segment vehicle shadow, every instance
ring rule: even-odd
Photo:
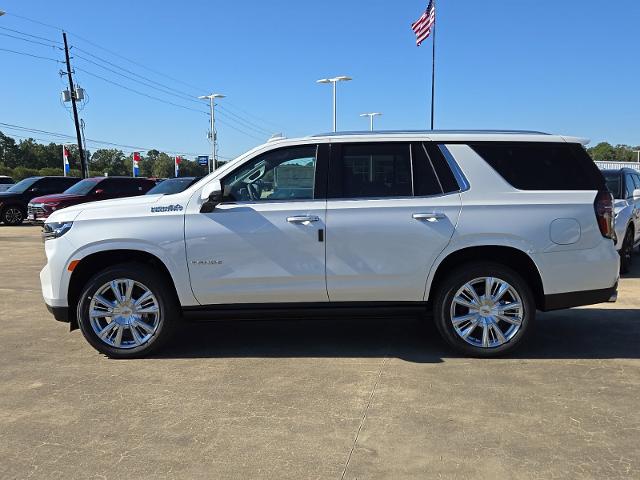
[[[354,357],[371,358],[389,356],[416,363],[440,363],[446,358],[461,357],[445,345],[431,321],[408,317],[387,318],[261,321],[226,321],[190,323],[181,328],[167,347],[159,354],[158,358],[216,358],[253,357],[274,358],[299,357]],[[640,358],[640,309],[615,309],[581,308],[555,312],[539,313],[535,327],[525,344],[517,352],[502,358],[511,359],[583,359]]]

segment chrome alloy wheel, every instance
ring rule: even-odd
[[[17,224],[21,223],[23,219],[23,215],[21,210],[16,207],[10,207],[5,210],[4,217],[5,221],[10,224]]]
[[[450,309],[450,316],[453,327],[458,336],[471,345],[483,348],[493,348],[503,345],[513,338],[520,329],[524,316],[523,302],[515,288],[505,281],[495,277],[480,277],[465,283],[454,295]]]
[[[128,349],[137,347],[149,341],[156,333],[161,320],[161,314],[157,299],[147,287],[141,283],[130,279],[121,278],[110,281],[101,286],[92,297],[89,308],[89,318],[92,329],[99,339],[108,345],[117,348]]]

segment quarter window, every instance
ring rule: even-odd
[[[630,174],[625,174],[626,197],[628,199],[629,199],[633,197],[633,191],[635,187],[633,176]]]

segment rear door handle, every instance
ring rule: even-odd
[[[414,213],[412,216],[413,219],[420,220],[426,220],[431,222],[435,222],[446,218],[446,214],[439,212],[433,212],[431,213]]]
[[[320,220],[321,219],[317,216],[313,215],[302,215],[298,216],[291,216],[286,218],[287,222],[292,223],[300,224],[301,223],[316,222]]]

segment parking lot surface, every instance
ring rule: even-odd
[[[412,318],[268,322],[225,322],[189,325],[180,330],[174,342],[157,357],[115,362],[95,352],[76,330],[69,334],[67,325],[54,321],[41,300],[38,274],[45,262],[39,227],[0,227],[0,478],[83,479],[166,478],[189,479],[361,479],[438,478],[589,479],[640,478],[640,255],[631,274],[622,279],[617,303],[542,314],[526,346],[510,358],[485,360],[460,357],[446,348],[431,325]]]

